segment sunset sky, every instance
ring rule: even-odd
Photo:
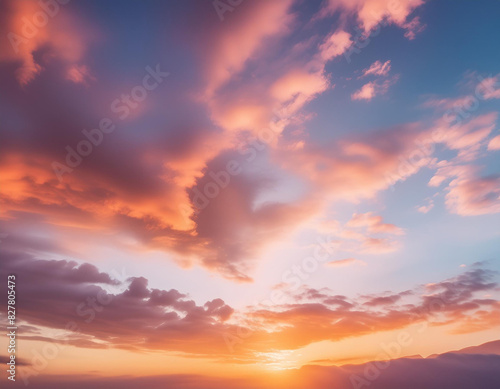
[[[356,371],[371,361],[400,359],[386,369],[386,380],[407,370],[420,377],[430,370],[454,376],[454,369],[434,356],[499,340],[500,320],[500,134],[499,130],[500,94],[500,1],[409,0],[340,0],[26,1],[0,0],[0,9],[0,277],[4,286],[9,274],[16,274],[18,368],[15,386],[42,388],[125,388],[125,382],[152,388],[292,388],[356,388],[352,374],[359,374],[372,388],[401,389]],[[500,356],[467,354],[466,368],[498,372],[480,388],[498,387]],[[7,338],[1,334],[0,360],[7,361]],[[4,331],[7,311],[2,309],[0,317]],[[2,306],[6,306],[6,287],[2,286]]]

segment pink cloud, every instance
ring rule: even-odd
[[[376,94],[376,85],[378,85],[374,82],[370,82],[360,87],[362,88],[352,94],[351,95],[351,99],[354,100],[371,100]]]
[[[352,43],[350,34],[343,30],[337,30],[325,39],[324,41],[320,46],[320,56],[324,61],[328,61],[342,54],[349,48]]]
[[[262,2],[251,4],[252,8],[234,20],[234,25],[220,34],[214,32],[215,45],[210,45],[211,51],[207,55],[209,64],[213,62],[213,70],[207,75],[208,85],[205,95],[211,114],[212,120],[224,129],[234,133],[249,132],[256,136],[262,128],[273,127],[277,138],[303,106],[318,95],[331,87],[329,75],[325,73],[324,68],[327,61],[340,54],[350,45],[349,34],[340,30],[327,37],[324,42],[316,46],[310,42],[300,42],[283,58],[274,58],[275,53],[273,49],[278,42],[288,31],[277,26],[288,25],[294,19],[289,10],[290,2]],[[259,79],[253,78],[249,80],[243,77],[246,61],[259,57],[263,63],[274,62],[281,63],[280,67],[264,67],[265,75]],[[310,57],[301,55],[303,50],[312,49],[316,52]],[[276,112],[286,112],[286,118],[279,118]]]
[[[472,177],[456,178],[450,185],[450,190],[446,197],[446,205],[455,213],[468,216],[473,215],[491,214],[500,212],[500,177],[496,176],[476,177]]]
[[[369,101],[376,96],[386,94],[390,86],[396,82],[398,78],[398,75],[388,80],[380,81],[372,81],[365,84],[358,90],[351,94],[351,100],[365,100]]]
[[[91,75],[91,74],[88,67],[84,65],[73,65],[68,69],[67,74],[67,79],[75,83],[87,85],[89,81],[94,80],[96,79]]]
[[[477,154],[486,141],[491,132],[495,129],[498,116],[496,112],[489,113],[474,117],[466,122],[450,123],[449,119],[445,117],[437,121],[431,132],[435,134],[432,138],[435,143],[444,143],[449,149],[460,151],[456,159],[460,162],[464,162],[471,161],[477,158]]]
[[[490,151],[496,150],[500,150],[500,135],[497,135],[489,141],[488,146],[488,150],[492,150]]]
[[[391,69],[391,62],[392,61],[388,60],[387,61],[383,63],[379,61],[374,62],[369,68],[363,70],[361,78],[370,75],[382,76],[386,76],[389,72]]]
[[[288,11],[293,1],[285,0],[276,2],[259,2],[249,3],[245,11],[234,15],[225,25],[221,33],[214,34],[214,40],[209,44],[210,48],[206,58],[208,71],[207,80],[206,97],[210,96],[233,76],[242,70],[247,60],[266,43],[266,38],[283,34],[287,31],[287,27],[294,18]]]
[[[420,18],[418,17],[414,17],[411,21],[404,23],[402,27],[406,30],[404,36],[410,40],[411,40],[415,39],[416,35],[424,30],[426,26],[422,24],[421,25]]]
[[[336,11],[342,11],[355,16],[362,28],[367,32],[371,30],[384,20],[414,33],[418,31],[417,25],[419,25],[418,20],[413,19],[411,22],[407,22],[408,16],[418,7],[424,4],[424,0],[329,0],[322,11],[322,15],[330,14]],[[413,35],[409,33],[408,37],[411,39]]]
[[[398,242],[391,239],[385,238],[379,238],[368,237],[364,241],[361,247],[361,252],[368,254],[382,254],[394,252],[398,250],[400,246]]]
[[[353,214],[352,218],[342,226],[336,221],[321,222],[318,231],[326,234],[331,237],[336,237],[341,238],[335,241],[336,250],[350,253],[379,254],[389,253],[398,250],[400,246],[399,242],[394,239],[394,236],[399,236],[404,234],[404,230],[392,224],[384,223],[382,217],[375,215],[371,212],[361,214]],[[333,266],[339,266],[354,263],[359,261],[353,258],[349,258],[342,260],[328,263]]]
[[[478,92],[482,94],[483,98],[487,100],[492,99],[500,99],[500,75],[498,75],[493,77],[489,77],[482,80],[478,86]]]
[[[414,142],[421,133],[416,125],[407,125],[383,131],[379,131],[366,136],[343,140],[338,142],[318,145],[308,141],[301,149],[279,151],[280,162],[286,169],[294,172],[302,177],[315,188],[316,193],[320,193],[330,201],[343,200],[353,202],[357,202],[364,198],[371,198],[379,191],[387,188],[391,184],[386,177],[398,173],[400,164],[400,156],[410,154],[414,147]],[[403,179],[415,173],[419,167],[399,177]]]
[[[420,206],[417,210],[420,212],[425,214],[429,212],[434,207],[434,203],[431,199],[428,204]]]
[[[276,81],[271,88],[271,92],[272,96],[283,102],[288,101],[298,94],[304,94],[308,96],[312,96],[325,90],[328,85],[328,80],[323,77],[323,76],[306,72],[306,71],[297,69],[297,70],[292,71]]]
[[[319,70],[313,71],[309,71],[305,69],[293,69],[277,80],[271,87],[270,92],[273,97],[281,104],[281,108],[286,109],[288,115],[294,114],[309,101],[326,90],[330,87],[330,82],[329,78],[323,71],[323,65]]]
[[[446,201],[446,205],[451,212],[464,216],[478,215],[496,213],[500,212],[500,177],[494,175],[482,177],[478,175],[479,170],[476,166],[468,165],[451,165],[439,168],[434,177],[430,180],[429,185],[434,186],[439,186],[446,180],[451,179],[447,188]]]
[[[446,98],[431,98],[422,105],[431,108],[437,108],[451,110],[450,114],[456,115],[460,114],[467,118],[469,114],[469,112],[475,110],[481,100],[500,99],[500,75],[484,78],[483,78],[475,72],[471,72],[466,75],[465,85],[469,88],[471,92],[469,95]]]

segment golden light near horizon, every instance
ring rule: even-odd
[[[295,350],[279,350],[271,352],[256,352],[254,356],[263,362],[258,363],[268,369],[275,370],[282,370],[295,369],[301,366],[299,363],[293,356]]]

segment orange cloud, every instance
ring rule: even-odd
[[[366,264],[364,261],[361,261],[354,258],[348,258],[344,259],[331,261],[326,264],[329,266],[338,267],[347,266],[358,263],[363,265]]]

